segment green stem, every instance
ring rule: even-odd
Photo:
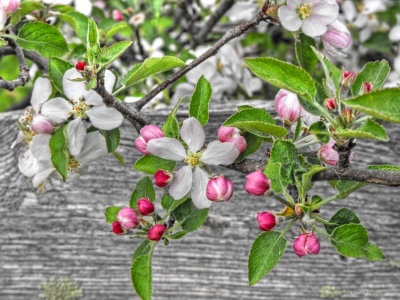
[[[313,231],[314,230],[318,232],[322,235],[329,240],[333,239],[332,238],[331,236],[326,233],[326,232],[322,230],[318,227],[314,225],[313,227]]]
[[[280,234],[278,238],[278,240],[283,237],[286,232],[292,227],[297,220],[297,218],[294,218],[290,223],[286,225],[286,226]]]
[[[291,205],[289,206],[295,207],[296,204],[292,197],[287,193],[285,189],[283,191],[283,195],[285,196],[286,200],[288,200],[289,201]]]
[[[318,108],[321,113],[329,122],[332,126],[337,127],[336,125],[337,125],[335,121],[331,116],[319,103],[315,102],[314,101],[314,105]]]
[[[312,214],[312,217],[319,222],[323,224],[330,225],[336,225],[336,223],[333,223],[321,218],[314,214]]]
[[[128,87],[127,86],[123,86],[121,87],[112,93],[113,96],[115,96],[121,92],[126,90]]]
[[[292,204],[288,201],[284,199],[273,193],[272,192],[269,196],[275,199],[280,202],[286,206],[292,207]]]
[[[338,195],[333,195],[335,196],[332,196],[320,202],[319,202],[311,207],[311,211],[315,210],[331,201],[336,200]]]
[[[370,119],[372,117],[368,116],[364,116],[366,117],[363,117],[359,119],[352,122],[350,127],[354,126],[352,125],[358,125],[356,124],[362,123]]]

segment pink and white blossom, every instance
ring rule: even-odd
[[[148,142],[153,139],[161,138],[165,136],[162,130],[158,127],[154,125],[145,125],[140,131],[140,135],[139,137],[135,139],[135,145],[136,147],[141,153],[146,154],[150,154],[150,153],[147,149]]]
[[[350,33],[346,26],[338,20],[336,20],[328,26],[328,29],[322,38],[323,43],[326,51],[331,55],[344,55],[339,51],[342,49],[349,49],[352,43],[352,38]]]
[[[281,88],[275,98],[275,107],[278,114],[282,120],[287,122],[292,123],[298,119],[302,115],[303,109],[298,99],[297,95],[291,92]]]
[[[217,176],[219,177],[211,178],[209,181],[207,185],[206,195],[209,200],[212,201],[228,201],[231,197],[233,193],[233,186],[232,182],[228,180],[225,177],[221,176]]]
[[[32,122],[32,126],[31,126],[33,131],[40,134],[51,133],[53,129],[53,126],[50,119],[47,117],[38,113],[33,116]]]
[[[245,190],[249,193],[258,196],[264,195],[269,189],[270,187],[270,183],[267,177],[260,171],[256,171],[251,173],[246,176],[247,180],[245,186]]]
[[[120,224],[126,229],[130,229],[136,227],[138,224],[138,219],[137,214],[135,210],[129,207],[124,207],[118,212],[117,217],[117,219]]]
[[[211,206],[212,202],[207,199],[206,192],[209,176],[201,167],[203,165],[228,165],[233,163],[240,153],[232,143],[222,143],[219,141],[214,141],[208,144],[207,148],[203,152],[202,148],[205,140],[205,134],[203,128],[196,118],[191,117],[183,121],[183,124],[180,130],[180,134],[182,139],[188,147],[187,151],[180,141],[172,138],[162,137],[164,138],[153,139],[148,142],[147,149],[150,153],[165,159],[177,161],[183,161],[187,164],[175,172],[173,181],[169,187],[169,193],[175,200],[179,200],[190,192],[192,200],[196,207],[201,208],[206,208]]]
[[[0,4],[4,9],[6,12],[7,13],[12,13],[19,9],[20,4],[20,0],[0,0]]]
[[[232,127],[221,126],[218,130],[218,138],[222,143],[229,142],[235,144],[236,148],[241,152],[242,152],[246,149],[247,145],[245,138],[241,136],[241,132],[238,128]]]

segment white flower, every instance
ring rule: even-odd
[[[205,140],[205,134],[201,125],[198,120],[192,117],[184,121],[180,131],[181,139],[189,146],[187,151],[181,143],[181,142],[175,139],[166,137],[150,140],[147,146],[147,150],[152,154],[168,160],[183,161],[188,164],[180,168],[175,174],[174,180],[170,185],[169,190],[169,194],[176,200],[180,199],[190,192],[192,200],[195,206],[199,208],[206,208],[211,206],[212,202],[207,199],[206,192],[207,184],[210,176],[200,167],[204,164],[209,165],[228,165],[233,163],[240,153],[232,142],[222,143],[219,141],[214,141],[208,144],[207,150],[201,151]]]
[[[76,118],[68,124],[67,132],[69,141],[69,149],[72,155],[77,155],[81,150],[86,134],[86,128],[82,118],[88,117],[92,125],[103,130],[110,130],[119,127],[123,121],[123,117],[121,113],[114,108],[106,107],[103,103],[102,97],[92,90],[87,91],[83,82],[72,81],[71,79],[83,78],[82,76],[74,67],[64,73],[63,84],[64,93],[72,102],[66,100],[60,97],[54,98],[44,103],[41,109],[41,113],[49,118],[55,123],[63,123],[73,115]],[[111,71],[106,70],[105,75],[105,87],[107,91],[111,93],[116,79],[114,75]],[[84,97],[85,101],[82,101]]]
[[[148,56],[151,57],[163,57],[164,55],[162,49],[164,45],[164,42],[162,38],[160,37],[156,37],[151,44],[148,41],[144,39],[141,40],[142,45],[145,52],[147,52]]]
[[[301,27],[303,33],[311,37],[315,37],[323,35],[327,30],[327,25],[328,25],[337,19],[339,12],[339,7],[336,1],[326,0],[288,0],[287,5],[279,7],[278,14],[279,18],[283,27],[290,31],[298,31]]]
[[[87,16],[89,16],[91,14],[93,5],[92,4],[90,0],[75,0],[74,2],[75,10]],[[70,5],[72,2],[72,0],[43,0],[44,5],[45,4],[52,5]]]

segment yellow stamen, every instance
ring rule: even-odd
[[[202,165],[202,164],[200,160],[202,153],[203,152],[195,153],[189,152],[187,157],[185,158],[184,162],[188,164],[193,168],[193,167]]]
[[[309,18],[311,16],[313,3],[302,3],[297,10],[298,15],[299,15],[302,20]]]

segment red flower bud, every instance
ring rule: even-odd
[[[174,177],[172,173],[168,171],[159,169],[161,170],[157,170],[154,175],[156,185],[159,187],[165,187],[170,183],[171,183]]]
[[[257,221],[259,225],[259,228],[264,231],[270,231],[276,224],[276,219],[275,215],[269,212],[262,212],[257,215]]]
[[[133,209],[128,207],[124,207],[118,212],[117,217],[118,221],[124,228],[128,229],[136,227],[138,223],[138,220],[136,211]]]
[[[87,63],[83,61],[79,61],[75,66],[76,69],[80,71],[84,71],[85,68],[87,64],[85,64]]]
[[[342,79],[341,84],[346,87],[352,86],[351,85],[354,81],[357,76],[357,73],[354,73],[350,71],[344,71],[342,75]]]
[[[123,234],[124,232],[124,230],[121,225],[118,221],[114,221],[112,224],[113,230],[114,233],[118,235]]]
[[[256,172],[250,173],[250,174],[246,176],[247,180],[245,187],[245,190],[249,193],[254,195],[259,196],[264,194],[269,190],[270,186],[269,180],[267,178],[262,172],[258,171]]]
[[[138,209],[138,210],[141,215],[145,216],[150,214],[153,213],[154,209],[154,207],[153,203],[146,198],[142,198],[137,201]]]
[[[313,233],[309,233],[307,234],[301,234],[295,241],[293,245],[294,250],[296,254],[300,257],[304,256],[310,253],[311,254],[315,255],[319,253],[320,249],[320,244],[318,240],[314,234]]]
[[[326,99],[325,102],[325,107],[329,110],[334,110],[336,107],[336,103],[335,99]]]
[[[367,82],[363,84],[363,91],[364,95],[366,93],[370,93],[372,91],[373,85],[370,83]]]
[[[149,230],[148,236],[149,240],[159,241],[162,237],[162,236],[165,232],[166,231],[166,227],[164,225],[158,224],[154,226]]]
[[[211,201],[228,201],[231,197],[233,193],[233,186],[232,182],[221,176],[215,178],[213,178],[208,181],[206,193],[207,198]]]

